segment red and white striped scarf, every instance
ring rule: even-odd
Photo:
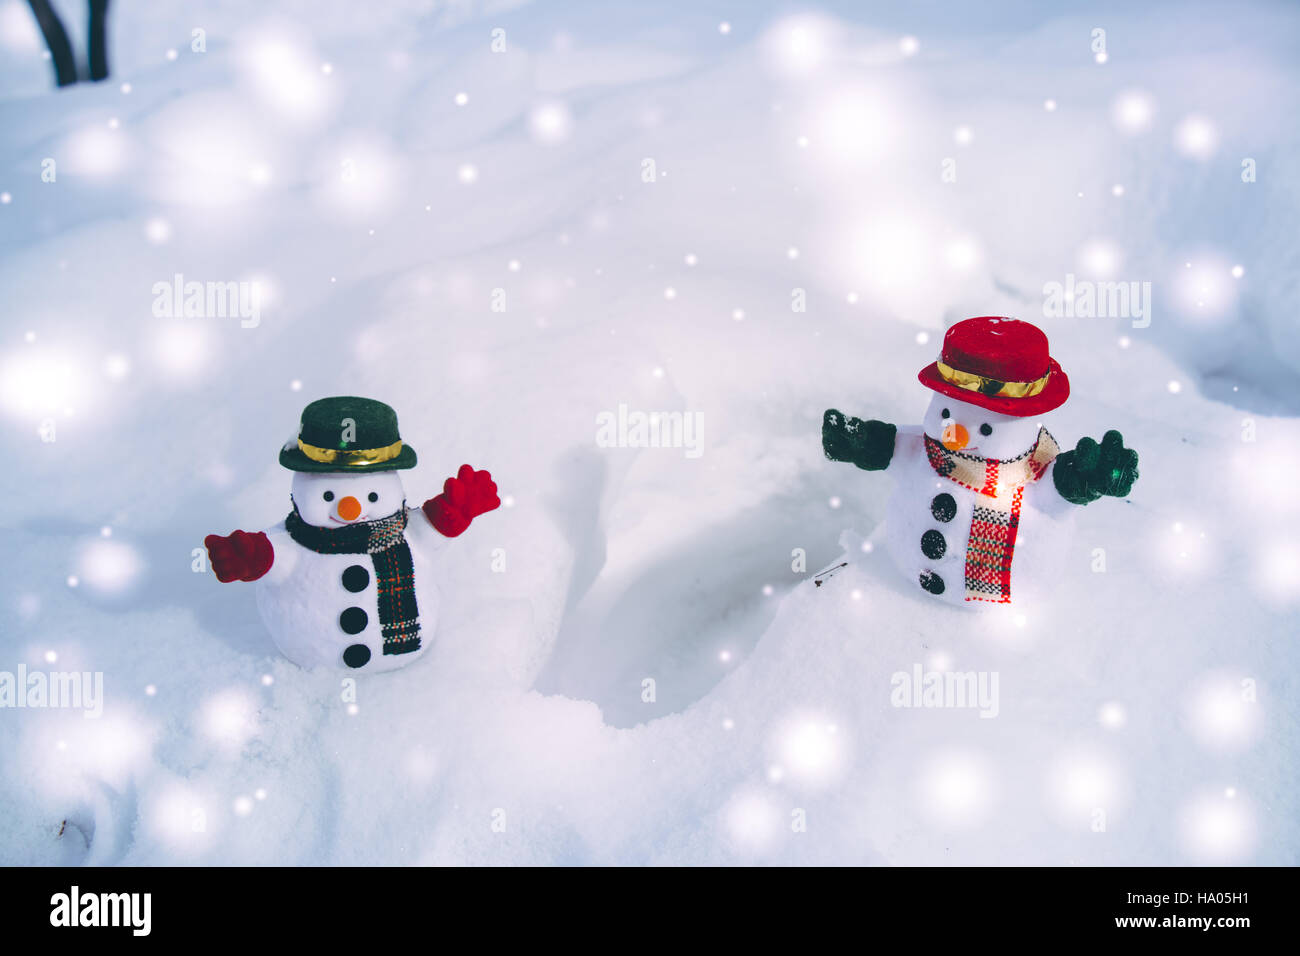
[[[935,473],[981,495],[973,510],[965,568],[965,600],[1010,603],[1011,566],[1017,534],[1024,486],[1039,479],[1060,451],[1058,444],[1045,428],[1041,427],[1033,447],[1019,457],[1000,461],[949,450],[928,435],[924,436],[927,456]]]

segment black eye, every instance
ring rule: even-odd
[[[944,408],[941,412],[941,418],[946,419],[950,417],[950,412],[948,408]]]
[[[376,492],[371,492],[368,496],[368,500],[373,503],[379,501],[379,496]]]
[[[328,490],[323,493],[323,499],[327,502],[332,501],[335,497],[333,492]]]
[[[991,434],[993,429],[991,425],[985,423],[981,425],[979,430],[982,435],[987,436]]]

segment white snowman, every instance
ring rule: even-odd
[[[1069,378],[1050,355],[1046,336],[1035,325],[1011,318],[977,317],[954,324],[945,335],[941,358],[921,371],[918,380],[935,392],[921,426],[899,427],[879,421],[851,418],[832,408],[824,414],[823,447],[827,457],[869,470],[889,470],[897,481],[887,508],[884,535],[892,559],[906,577],[935,599],[954,605],[981,608],[1046,597],[1057,575],[1077,508],[1104,495],[1126,497],[1137,477],[1137,453],[1124,447],[1120,432],[1108,431],[1100,444],[1087,437],[1063,454],[1040,418],[1065,402],[1069,394]]]
[[[218,581],[256,581],[259,613],[283,656],[306,668],[325,667],[374,672],[396,669],[414,661],[427,649],[437,627],[438,595],[431,576],[431,561],[446,539],[461,534],[475,517],[500,505],[490,473],[462,466],[457,476],[446,480],[443,492],[416,509],[408,509],[399,471],[416,465],[416,451],[400,439],[394,410],[381,402],[357,397],[331,397],[311,403],[303,412],[299,432],[280,452],[280,463],[293,471],[290,512],[284,521],[265,531],[210,535],[204,540]]]

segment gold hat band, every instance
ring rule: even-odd
[[[356,466],[364,466],[382,463],[397,457],[403,448],[403,442],[399,440],[385,447],[369,449],[347,450],[328,449],[304,443],[300,438],[297,443],[300,450],[311,460],[322,463]]]
[[[947,382],[963,389],[994,397],[1022,398],[1037,395],[1045,388],[1050,376],[1050,370],[1039,379],[1028,382],[1005,382],[952,368],[940,360],[936,363],[939,374]]]

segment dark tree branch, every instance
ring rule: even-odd
[[[106,22],[109,0],[89,0],[89,26],[88,30],[89,42],[89,60],[90,80],[99,81],[108,77],[109,73],[107,54]]]
[[[50,6],[49,0],[28,0],[50,51],[56,75],[57,85],[61,87],[74,84],[77,78],[75,61],[67,35],[57,15]]]

